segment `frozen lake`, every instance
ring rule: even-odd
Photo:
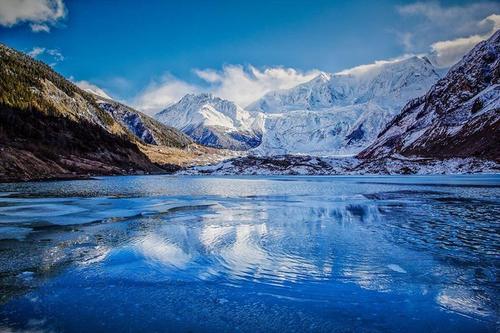
[[[0,331],[97,332],[147,331],[218,332],[305,332],[497,332],[500,324],[500,288],[498,280],[500,269],[500,176],[480,176],[378,177],[238,177],[150,176],[105,177],[92,180],[11,184],[0,184]]]

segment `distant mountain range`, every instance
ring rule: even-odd
[[[101,175],[175,171],[185,166],[211,164],[214,165],[192,169],[203,173],[285,173],[403,173],[500,171],[500,31],[488,40],[480,43],[444,75],[424,57],[412,57],[361,67],[335,74],[322,73],[312,80],[289,89],[270,92],[245,108],[210,94],[187,95],[152,118],[97,91],[85,91],[55,72],[48,66],[22,53],[0,44],[0,181],[9,181]],[[219,160],[236,155],[248,155],[216,164]],[[341,154],[350,158],[340,159]]]
[[[383,127],[401,108],[409,99],[422,95],[440,78],[438,72],[426,58],[412,57],[364,69],[354,70],[350,72],[335,74],[322,73],[312,80],[290,89],[270,92],[244,109],[231,102],[206,94],[185,96],[181,101],[169,107],[155,116],[157,120],[181,130],[197,142],[214,146],[235,149],[252,149],[252,154],[267,155],[286,154],[335,155],[355,154],[372,142]]]
[[[409,101],[386,125],[382,121],[371,128],[383,126],[370,145],[353,158],[332,158],[273,154],[269,156],[252,156],[234,159],[210,166],[193,168],[186,173],[219,174],[318,174],[437,173],[500,172],[500,30],[491,37],[480,43],[471,51],[442,78],[435,82],[426,93]],[[366,82],[379,82],[375,84],[363,84],[357,94],[351,85],[331,85],[335,82],[351,81],[351,77],[322,75],[310,82],[285,91],[272,92],[248,108],[276,116],[276,121],[264,130],[263,143],[257,150],[264,145],[270,132],[274,133],[282,131],[284,121],[291,124],[285,128],[295,128],[294,135],[275,136],[281,146],[297,145],[298,132],[308,133],[313,129],[323,130],[328,127],[324,120],[327,116],[353,130],[343,138],[346,143],[364,133],[363,128],[381,115],[388,116],[404,101],[397,96],[411,96],[412,90],[407,87],[420,87],[414,90],[421,92],[422,82],[428,85],[437,75],[430,64],[422,63],[426,59],[411,58],[406,61],[393,63],[388,67],[397,67],[396,71],[383,69]],[[356,121],[364,127],[348,125],[346,114],[352,114],[356,108],[363,108],[365,114]],[[309,137],[310,147],[315,148],[314,138]],[[329,109],[329,105],[343,105],[336,109]],[[413,70],[405,71],[408,63]],[[312,117],[316,112],[321,113],[320,117]],[[396,72],[403,75],[387,75]],[[366,104],[366,96],[372,100]],[[389,82],[380,78],[391,78]],[[307,140],[302,147],[307,148]],[[334,150],[339,145],[332,145]]]

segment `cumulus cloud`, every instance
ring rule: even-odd
[[[82,81],[78,81],[74,82],[77,86],[86,91],[108,99],[112,99],[103,89],[94,84],[90,83],[91,82],[84,80],[80,80]]]
[[[500,15],[493,14],[478,23],[478,26],[485,26],[489,28],[482,34],[477,34],[466,37],[436,42],[431,45],[432,54],[431,52],[431,60],[441,67],[449,67],[457,62],[478,43],[490,37],[496,31],[500,28]]]
[[[500,16],[495,13],[500,13],[500,2],[483,2],[452,6],[443,6],[438,2],[419,2],[397,7],[397,11],[404,16],[419,20],[413,27],[411,32],[398,32],[397,34],[406,51],[413,53],[430,52],[429,58],[439,67],[448,67],[460,60],[462,56],[473,48],[479,42],[490,37],[494,32],[500,28]]]
[[[21,23],[29,23],[33,32],[50,32],[50,26],[54,25],[58,20],[63,19],[66,15],[66,8],[62,0],[2,0],[0,3],[0,25],[7,27],[11,27]]]
[[[149,114],[153,114],[174,103],[181,99],[185,95],[189,93],[197,93],[201,92],[199,87],[180,80],[168,74],[162,77],[159,81],[150,83],[148,87],[142,91],[139,95],[135,97],[132,103],[135,107],[144,112]]]
[[[42,60],[46,60],[49,61],[49,65],[53,67],[54,66],[58,63],[64,60],[64,57],[60,51],[56,49],[49,49],[42,47],[34,47],[31,51],[27,52],[28,55],[34,58],[46,58]]]
[[[215,71],[211,69],[203,70],[196,70],[195,73],[202,79],[211,84],[209,91],[220,97],[234,101],[240,105],[245,106],[253,102],[271,90],[284,89],[290,88],[298,84],[311,80],[321,72],[314,70],[306,72],[301,72],[291,68],[274,67],[261,70],[252,66],[244,67],[240,65],[229,65],[223,67],[222,71]]]
[[[272,90],[291,88],[296,85],[310,80],[321,72],[317,70],[303,72],[290,68],[279,67],[260,69],[253,66],[228,65],[219,70],[207,69],[193,71],[205,84],[192,84],[178,79],[170,75],[165,76],[158,82],[153,82],[137,97],[133,103],[138,109],[151,114],[159,111],[169,105],[176,102],[187,93],[194,93],[209,92],[219,97],[233,101],[244,107]]]

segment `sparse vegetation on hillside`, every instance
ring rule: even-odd
[[[51,67],[24,54],[0,44],[0,181],[28,180],[78,176],[91,174],[104,175],[144,172],[164,172],[173,171],[196,160],[200,163],[215,156],[224,156],[196,145],[185,135],[179,131],[163,124],[125,105],[111,100],[107,101],[113,110],[108,110],[96,96],[81,89],[54,71]]]
[[[61,110],[56,101],[46,98],[43,92],[46,89],[43,82],[50,82],[58,89],[68,96],[73,98],[79,95],[82,99],[104,125],[109,126],[114,122],[110,115],[99,109],[94,100],[90,94],[80,89],[74,84],[57,73],[49,66],[26,55],[0,44],[0,104],[20,110],[33,110],[50,115],[67,116],[59,110]]]

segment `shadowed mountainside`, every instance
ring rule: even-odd
[[[54,71],[49,66],[26,55],[0,44],[0,181],[8,181],[74,177],[84,175],[107,175],[166,171],[157,163],[153,163],[140,146],[153,143],[176,149],[187,147],[190,141],[184,134],[172,128],[165,126],[130,108],[126,110],[129,116],[140,120],[143,130],[150,132],[155,141],[150,142],[128,127],[128,123],[100,105],[95,96],[81,89]],[[117,107],[122,104],[107,101],[108,104]],[[171,168],[167,160],[162,162],[167,165]]]
[[[379,159],[394,155],[426,157],[438,159],[447,158],[482,158],[499,161],[500,157],[500,31],[497,31],[493,36],[477,45],[458,63],[451,68],[446,76],[435,84],[424,96],[411,100],[403,109],[383,130],[373,144],[359,154],[360,159]]]

